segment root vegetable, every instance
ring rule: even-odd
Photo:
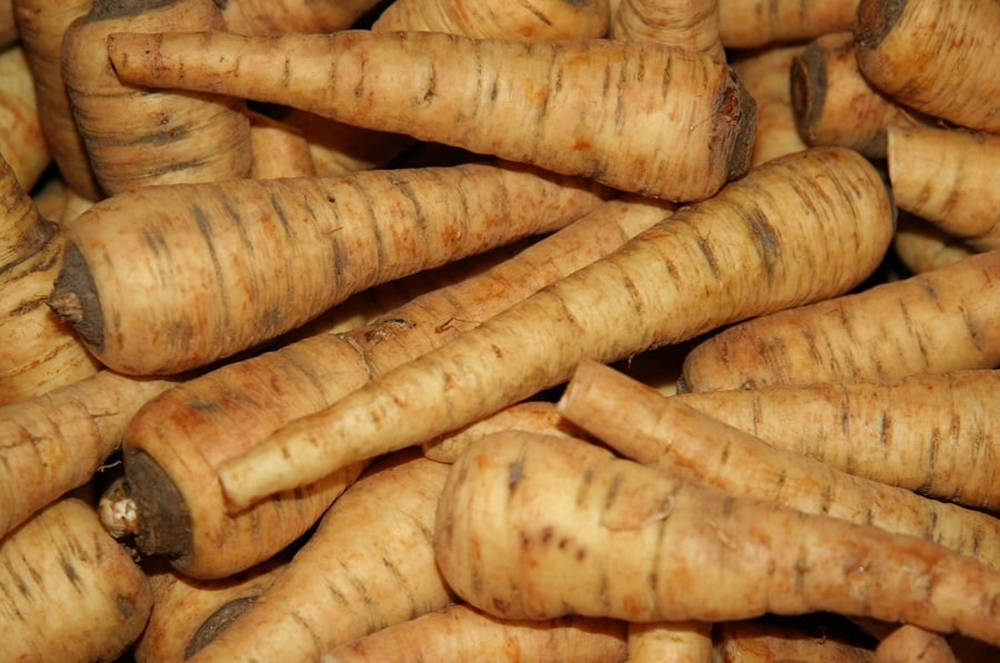
[[[332,179],[244,180],[144,188],[100,202],[67,227],[67,257],[49,301],[53,309],[74,326],[89,349],[107,366],[128,374],[171,374],[204,365],[258,344],[305,323],[357,291],[531,235],[561,227],[600,203],[603,191],[587,182],[556,176],[519,166],[474,164],[452,168],[373,171]]]
[[[84,144],[74,120],[63,77],[61,56],[63,35],[71,23],[88,12],[92,4],[91,0],[15,0],[15,13],[22,43],[32,75],[36,93],[39,123],[52,156],[62,175],[76,194],[94,202],[102,196],[90,165]]]
[[[269,118],[259,113],[248,113],[251,125],[250,137],[253,154],[251,177],[257,179],[269,179],[303,177],[311,177],[316,175],[308,141],[292,126]]]
[[[39,396],[0,408],[0,437],[3,441],[0,468],[0,536],[66,492],[87,482],[98,468],[119,445],[126,424],[143,403],[170,386],[168,380],[140,381],[102,371],[93,376],[53,390]]]
[[[994,292],[1000,285],[1000,251],[976,255],[939,269],[894,282],[883,283],[857,293],[761,317],[730,328],[702,342],[690,352],[684,362],[683,379],[687,391],[703,391],[761,387],[772,384],[804,384],[851,379],[891,382],[916,373],[986,368],[1000,365],[1000,298]]]
[[[800,153],[762,165],[709,200],[685,207],[608,256],[556,283],[444,347],[400,367],[326,409],[285,426],[264,443],[223,465],[220,474],[227,497],[236,508],[279,490],[309,483],[346,464],[421,442],[474,421],[568,378],[581,358],[614,361],[650,348],[689,339],[729,322],[841,293],[869,273],[885,253],[891,233],[892,214],[883,183],[867,161],[847,150],[825,149]]]
[[[723,45],[732,48],[751,48],[774,43],[816,38],[824,34],[851,29],[854,23],[858,0],[719,0],[719,32]]]
[[[619,4],[617,11],[613,14],[610,34],[612,38],[628,41],[645,41],[659,43],[706,54],[717,62],[726,62],[726,55],[719,37],[718,0],[683,1],[679,0],[626,0]]]
[[[242,100],[219,96],[190,94],[169,90],[152,90],[124,84],[116,75],[108,59],[105,43],[109,33],[127,30],[138,32],[169,30],[223,29],[221,14],[212,0],[95,0],[89,12],[71,23],[64,33],[62,45],[62,73],[74,117],[96,179],[103,192],[110,195],[148,185],[187,182],[208,182],[249,176],[251,164],[249,125]]]
[[[820,461],[788,450],[772,447],[760,439],[691,408],[676,398],[668,399],[652,389],[593,361],[580,363],[558,407],[566,417],[625,456],[679,478],[709,485],[731,495],[772,501],[809,513],[828,515],[859,524],[873,525],[893,533],[925,538],[951,550],[976,558],[982,565],[1000,570],[1000,521],[991,515],[922,497],[910,491],[850,475]],[[620,416],[627,409],[628,417]]]
[[[367,12],[377,6],[381,0],[216,0],[216,4],[221,8],[227,31],[244,35],[276,35],[289,32],[304,33],[326,33],[349,28]]]
[[[889,128],[887,161],[895,202],[901,208],[926,220],[949,235],[960,239],[978,252],[1000,248],[1000,193],[995,183],[995,174],[1000,168],[1000,136],[929,127],[900,127]]]
[[[112,661],[139,637],[149,615],[152,601],[149,581],[129,556],[102,528],[93,509],[77,499],[62,499],[39,513],[0,542],[0,620],[5,625],[0,647],[0,659],[7,661],[45,661],[49,663],[70,663],[78,661]]]
[[[722,663],[777,663],[782,660],[788,663],[799,661],[811,663],[871,663],[874,655],[872,650],[858,643],[863,638],[851,637],[832,615],[825,614],[821,616],[791,619],[769,616],[762,619],[721,623],[716,628],[717,648]]]
[[[164,554],[184,574],[206,578],[225,576],[269,557],[309,529],[343,488],[342,480],[334,478],[261,502],[236,514],[227,514],[218,474],[219,465],[259,443],[271,432],[295,418],[328,405],[402,363],[442,345],[555,280],[608,253],[670,213],[662,204],[616,200],[603,204],[584,217],[484,273],[428,293],[347,334],[320,334],[246,360],[232,363],[173,388],[142,409],[133,420],[125,437],[126,472],[139,508],[139,547],[148,554]],[[135,475],[131,458],[142,459]],[[155,472],[140,471],[151,464],[158,468]]]
[[[930,632],[912,625],[903,625],[881,641],[875,651],[873,663],[956,663],[956,659],[946,639],[938,634]]]
[[[822,36],[812,41],[794,60],[790,73],[792,108],[799,133],[808,145],[837,145],[854,149],[871,158],[884,158],[886,154],[886,131],[889,126],[916,126],[925,121],[912,112],[896,104],[871,87],[858,70],[855,54],[854,34],[850,32],[840,32]]]
[[[757,125],[751,165],[755,166],[774,158],[806,149],[808,147],[799,135],[791,105],[789,78],[793,59],[801,52],[803,47],[796,45],[770,48],[758,53],[737,60],[731,64],[757,103]]]
[[[12,0],[2,0],[0,3],[0,49],[4,49],[16,43],[19,39],[18,27],[15,20],[14,9],[12,4]]]
[[[395,0],[381,14],[371,28],[377,31],[430,31],[464,35],[473,38],[507,38],[528,41],[545,41],[599,38],[605,36],[609,23],[609,10],[607,0],[528,0],[524,2],[512,3],[507,0],[481,0],[472,4],[461,0]]]
[[[707,621],[746,619],[769,612],[788,615],[824,611],[909,623],[943,633],[955,631],[995,644],[1000,640],[1000,627],[990,609],[1000,601],[1000,573],[934,543],[830,517],[802,513],[774,503],[730,496],[703,486],[672,479],[585,442],[508,431],[478,441],[452,466],[438,508],[433,542],[438,565],[449,586],[467,602],[498,617],[544,619],[566,614],[613,617],[633,621],[697,619]]]
[[[51,160],[38,115],[38,104],[31,72],[23,47],[13,46],[0,53],[0,156],[7,162],[14,173],[21,188],[25,191],[31,190]]]
[[[626,660],[625,627],[624,622],[571,616],[548,620],[505,620],[490,616],[465,605],[454,605],[384,629],[334,649],[322,659],[331,663],[403,663],[414,660],[437,661],[441,663],[461,663],[472,660],[487,660],[499,663],[545,663],[549,661],[572,661],[580,663],[603,663]]]
[[[906,105],[931,116],[942,118],[966,127],[995,133],[1000,130],[1000,115],[997,104],[1000,93],[1000,77],[994,69],[981,64],[993,58],[995,37],[1000,31],[1000,5],[990,0],[972,0],[943,3],[933,0],[859,0],[855,30],[858,67],[873,86]]]
[[[799,386],[773,386],[750,390],[712,391],[678,395],[676,400],[763,440],[770,445],[814,458],[852,474],[976,508],[1000,511],[1000,493],[995,472],[1000,441],[994,432],[1000,429],[1000,414],[994,406],[1000,399],[1000,370],[973,370],[911,376],[887,385],[863,380]]]
[[[710,663],[712,659],[712,624],[703,622],[685,621],[677,622],[628,623],[627,635],[627,663],[655,663],[665,661],[673,663]]]
[[[60,218],[67,203],[68,189],[67,185],[61,177],[52,177],[43,182],[32,192],[31,197],[40,216],[46,219],[55,220]]]
[[[899,225],[893,239],[893,248],[899,259],[913,274],[917,274],[953,264],[978,252],[960,239],[949,236],[935,226],[919,218],[901,214]]]
[[[278,659],[290,663],[317,661],[328,650],[372,632],[444,607],[454,600],[437,571],[431,539],[436,506],[450,466],[425,459],[414,452],[398,454],[380,461],[333,503],[316,530],[262,597],[225,629],[221,630],[191,659],[191,663],[235,663]]]
[[[200,33],[161,35],[119,34],[108,39],[108,52],[121,79],[136,84],[211,92],[288,105],[366,128],[402,133],[568,174],[586,175],[612,187],[671,200],[696,200],[713,195],[726,181],[747,171],[754,128],[755,105],[728,68],[696,54],[655,45],[593,40],[533,43],[473,39],[438,33],[347,31],[331,35],[288,35],[274,39],[252,39],[224,33]]]

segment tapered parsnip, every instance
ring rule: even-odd
[[[0,642],[0,659],[7,661],[44,661],[48,663],[115,660],[140,634],[150,612],[152,599],[148,580],[126,552],[102,529],[92,508],[76,499],[64,499],[50,506],[0,541],[0,619],[5,628]]]
[[[73,118],[62,74],[61,52],[63,36],[71,22],[90,11],[92,0],[14,0],[17,22],[22,44],[32,73],[37,99],[39,122],[47,144],[62,176],[77,195],[93,201],[102,196],[94,177],[84,145]]]
[[[948,235],[935,226],[919,218],[904,213],[900,215],[899,224],[893,239],[893,248],[898,258],[913,274],[917,274],[950,265],[978,252],[960,239]]]
[[[795,621],[769,616],[763,619],[721,623],[716,627],[717,651],[721,663],[768,663],[801,661],[811,663],[871,663],[874,654],[871,648],[862,646],[863,638],[852,637],[836,620],[831,620],[829,615],[824,615],[820,618],[797,617]]]
[[[258,179],[270,179],[294,177],[309,177],[317,175],[313,164],[308,141],[292,126],[267,117],[260,113],[248,112],[251,125],[250,137],[253,155],[251,177]]]
[[[474,38],[507,38],[528,41],[542,41],[599,38],[605,36],[609,25],[610,15],[607,0],[529,0],[513,3],[508,0],[480,0],[474,3],[463,0],[394,0],[371,26],[375,31],[430,31],[464,35]]]
[[[674,479],[583,442],[514,431],[479,439],[451,468],[435,520],[434,546],[439,569],[450,587],[467,602],[499,617],[543,619],[566,614],[613,617],[633,621],[697,619],[707,621],[745,619],[766,613],[795,614],[824,611],[902,621],[940,632],[957,631],[994,644],[1000,639],[1000,626],[990,608],[1000,603],[1000,573],[934,543],[834,518],[803,513],[774,503],[730,496],[703,486]]]
[[[527,401],[509,407],[454,432],[423,443],[422,448],[426,457],[439,462],[453,463],[472,441],[495,432],[512,429],[555,435],[561,435],[586,439],[588,434],[561,416],[554,403],[543,401]]]
[[[658,43],[703,53],[720,62],[726,62],[726,55],[719,37],[718,0],[623,0],[613,16],[610,31],[611,38],[629,41],[645,41]]]
[[[474,660],[486,660],[498,663],[546,663],[552,661],[567,661],[601,663],[624,661],[627,654],[625,639],[626,624],[621,621],[570,616],[546,620],[507,620],[496,618],[465,605],[454,605],[381,630],[345,645],[340,645],[321,658],[325,663],[402,663],[415,660],[461,663]]]
[[[984,251],[1000,248],[1000,194],[994,177],[1000,166],[1000,136],[949,129],[926,127],[890,127],[888,134],[887,162],[895,201],[898,206],[932,223],[949,235],[962,239],[975,250]]]
[[[991,0],[972,0],[944,3],[933,0],[859,0],[855,30],[858,67],[873,86],[916,110],[974,129],[993,132],[1000,131],[1000,116],[996,101],[1000,94],[1000,74],[992,67],[983,67],[981,63],[993,60],[995,36],[1000,32],[1000,5]]]
[[[858,0],[719,0],[719,33],[724,46],[734,48],[749,48],[773,43],[815,38],[824,34],[850,29],[854,23]]]
[[[678,395],[676,400],[778,447],[809,456],[850,473],[931,496],[989,510],[1000,510],[1000,475],[996,475],[1000,444],[1000,413],[995,406],[1000,400],[1000,370],[972,370],[935,374],[919,374],[888,384],[865,381],[845,381],[802,386],[773,386],[750,390],[712,391]]]
[[[221,8],[227,31],[245,35],[275,35],[288,32],[323,33],[349,28],[364,14],[379,4],[379,0],[216,0],[216,4]]]
[[[880,642],[874,653],[874,663],[956,663],[956,658],[945,638],[940,635],[912,625],[903,625]]]
[[[670,661],[674,663],[710,663],[712,659],[712,624],[705,622],[689,621],[673,622],[629,623],[627,635],[627,663],[655,663],[663,661]]]
[[[854,152],[833,148],[803,152],[764,164],[711,199],[684,208],[606,258],[574,273],[436,351],[412,361],[323,411],[292,423],[240,458],[226,462],[220,474],[227,497],[237,507],[282,489],[308,483],[343,465],[433,438],[476,420],[566,379],[581,358],[613,361],[655,346],[683,341],[730,322],[844,292],[870,272],[885,253],[891,233],[892,215],[885,188],[870,164]]]
[[[12,169],[0,157],[0,405],[26,399],[90,376],[97,372],[97,364],[71,330],[60,322],[45,305],[45,299],[52,288],[62,257],[64,241],[57,225],[40,217],[32,202],[19,185]]]
[[[173,383],[163,380],[135,380],[102,370],[93,376],[53,390],[45,394],[0,408],[0,435],[3,462],[0,466],[0,536],[67,491],[85,483],[118,446],[127,423],[141,405]]]
[[[561,173],[585,175],[619,189],[674,200],[697,200],[714,194],[725,182],[747,170],[754,128],[754,103],[728,68],[702,56],[657,45],[593,40],[534,43],[473,39],[437,33],[375,33],[368,31],[346,31],[331,35],[287,35],[274,39],[253,39],[222,33],[157,35],[119,34],[108,39],[108,52],[120,77],[135,84],[216,92],[284,104],[371,129],[396,132],[532,164]]]
[[[805,512],[828,515],[860,524],[874,525],[893,533],[925,538],[954,551],[974,557],[985,566],[1000,570],[1000,518],[919,496],[912,491],[853,476],[813,458],[768,445],[764,441],[687,406],[678,399],[667,399],[654,390],[596,362],[581,362],[558,406],[565,416],[625,456],[673,476],[709,485],[732,495],[773,501]]]
[[[139,508],[139,547],[148,554],[164,553],[185,574],[198,577],[221,577],[250,566],[281,550],[313,524],[343,487],[338,480],[329,480],[257,504],[237,514],[227,515],[217,469],[227,459],[236,457],[291,420],[328,405],[398,365],[442,345],[552,282],[599,258],[669,214],[664,205],[640,201],[615,200],[597,207],[593,212],[483,274],[423,295],[347,335],[321,334],[244,361],[229,364],[169,391],[137,413],[126,435],[126,472]],[[151,464],[157,471],[142,471]]]
[[[214,181],[249,176],[251,157],[248,119],[242,112],[244,101],[229,97],[145,89],[120,82],[107,57],[105,42],[109,33],[127,30],[138,32],[223,29],[222,17],[212,0],[95,0],[88,14],[73,21],[65,32],[62,45],[62,73],[75,121],[83,141],[96,179],[103,192],[109,195],[153,184]]]
[[[436,506],[450,466],[425,459],[413,451],[397,454],[377,463],[332,505],[313,534],[262,598],[207,644],[190,662],[195,663],[231,663],[281,659],[285,663],[315,661],[334,647],[386,627],[444,607],[454,599],[436,569],[432,540]]]
[[[682,375],[686,390],[699,391],[762,387],[771,384],[801,384],[848,379],[894,381],[910,374],[993,367],[1000,364],[1000,280],[1000,250],[966,258],[949,266],[898,281],[881,284],[858,293],[762,317],[736,325],[700,343],[686,358]]]
[[[308,321],[357,291],[528,236],[561,227],[600,203],[603,189],[583,180],[560,177],[518,165],[473,165],[452,168],[372,171],[331,179],[245,180],[145,188],[98,203],[67,227],[68,254],[49,302],[76,329],[90,350],[106,365],[125,374],[171,374],[208,363],[265,341]]]
[[[170,663],[184,661],[195,654],[258,600],[285,569],[288,561],[283,554],[253,569],[221,580],[211,581],[193,580],[167,568],[160,568],[149,574],[153,595],[153,605],[149,620],[134,649],[134,658],[137,663]]]
[[[12,168],[21,187],[26,191],[31,190],[51,159],[38,116],[38,105],[31,72],[23,48],[18,45],[0,52],[0,155]]]
[[[757,103],[757,125],[751,165],[755,166],[776,157],[807,149],[806,145],[798,133],[791,105],[789,78],[792,61],[802,50],[802,45],[773,47],[745,57],[732,63],[733,68]]]
[[[883,158],[886,154],[886,131],[889,126],[917,126],[925,122],[914,113],[894,103],[872,87],[859,72],[855,55],[854,34],[848,31],[828,34],[815,39],[794,59],[790,73],[792,106],[798,131],[808,145],[838,145],[854,149],[871,158]]]

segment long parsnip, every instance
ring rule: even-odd
[[[408,363],[324,411],[300,419],[274,434],[270,440],[222,466],[221,476],[227,496],[237,508],[279,490],[309,483],[344,465],[425,440],[467,424],[568,378],[574,366],[584,357],[610,362],[649,348],[688,339],[729,322],[841,293],[869,273],[887,250],[893,218],[885,187],[870,164],[854,152],[840,149],[821,149],[792,155],[763,164],[713,198],[684,208],[606,257],[543,290],[439,350]]]
[[[330,35],[287,35],[274,39],[248,38],[222,33],[139,35],[130,32],[109,37],[108,52],[121,79],[135,84],[212,92],[289,105],[365,128],[410,134],[419,139],[445,143],[566,174],[585,175],[619,189],[672,200],[698,200],[712,195],[729,179],[742,175],[748,167],[756,107],[730,69],[703,56],[656,45],[594,40],[530,43],[502,40],[479,40],[438,33],[386,33],[346,31]]]

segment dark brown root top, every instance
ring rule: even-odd
[[[85,259],[74,243],[68,243],[65,250],[62,268],[55,282],[53,291],[48,300],[48,305],[59,318],[72,326],[85,343],[100,351],[104,345],[104,320],[96,285]]]
[[[862,0],[859,4],[854,32],[857,47],[868,50],[876,48],[894,28],[908,0]]]
[[[810,143],[812,136],[812,128],[819,122],[824,108],[827,86],[826,62],[823,51],[817,44],[813,43],[806,47],[792,62],[790,72],[790,90],[793,112],[797,130],[805,142]]]
[[[124,455],[125,471],[130,490],[138,512],[138,531],[135,542],[145,555],[164,555],[183,564],[193,555],[193,542],[190,513],[184,499],[172,480],[157,462],[143,450],[129,450]]]
[[[147,11],[174,4],[177,0],[94,0],[90,11],[84,20],[89,22],[121,17],[139,15]]]
[[[749,170],[756,133],[757,104],[733,70],[729,69],[727,73],[727,80],[723,90],[717,110],[721,116],[721,122],[726,129],[724,133],[732,137],[728,144],[728,151],[725,156],[727,179],[734,179],[742,176]]]

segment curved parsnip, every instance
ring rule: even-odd
[[[1000,626],[990,608],[1000,603],[1000,573],[934,543],[827,516],[807,514],[767,501],[736,497],[693,483],[673,479],[593,445],[563,438],[509,431],[476,441],[451,468],[435,520],[434,546],[440,572],[456,593],[470,604],[500,617],[543,619],[568,614],[611,617],[639,622],[692,619],[716,621],[752,618],[771,612],[788,615],[824,611],[909,623],[944,633],[956,631],[996,645],[1000,640]]]
[[[229,97],[145,89],[124,84],[116,75],[107,56],[105,42],[109,33],[121,31],[202,30],[223,29],[222,17],[212,0],[94,0],[90,12],[73,21],[65,32],[62,44],[62,73],[75,121],[83,140],[96,179],[104,193],[109,195],[153,184],[215,181],[248,176],[252,162],[248,120],[242,112],[244,101]]]
[[[996,184],[996,174],[1000,169],[1000,136],[945,128],[897,126],[888,128],[887,163],[895,201],[899,207],[929,222],[948,235],[962,240],[975,251],[986,251],[1000,248],[1000,193]]]
[[[82,138],[75,124],[63,77],[61,56],[63,35],[71,23],[88,12],[92,4],[92,0],[14,0],[15,12],[22,43],[32,73],[37,96],[39,121],[47,144],[62,176],[76,194],[92,201],[99,199],[102,195],[93,174]]]
[[[965,0],[961,2],[941,2],[937,0],[860,0],[855,31],[858,66],[865,77],[873,86],[906,105],[929,115],[946,119],[962,126],[995,133],[1000,131],[1000,111],[996,100],[1000,97],[1000,70],[989,64],[995,60],[996,35],[1000,33],[1000,4],[992,0]]]
[[[148,554],[165,554],[177,569],[190,576],[212,578],[228,575],[268,558],[310,528],[344,486],[336,477],[258,503],[237,513],[227,514],[218,474],[218,466],[260,443],[270,433],[292,420],[327,406],[394,367],[442,345],[559,278],[605,255],[670,213],[664,205],[638,200],[613,200],[597,207],[589,214],[481,274],[433,290],[346,334],[318,334],[267,353],[229,364],[177,386],[143,408],[131,422],[124,441],[126,474],[139,509],[139,547]],[[159,471],[142,471],[152,463]]]
[[[126,551],[103,530],[93,509],[80,500],[67,498],[53,504],[0,541],[0,583],[4,598],[0,602],[0,621],[4,626],[0,647],[0,661],[44,661],[48,663],[72,663],[80,661],[112,661],[138,638],[150,613],[152,598],[148,580]]]
[[[474,3],[463,0],[395,0],[384,10],[373,24],[372,29],[378,31],[429,31],[459,34],[474,38],[494,38],[502,36],[527,41],[540,41],[599,38],[605,35],[609,22],[608,0],[526,0],[520,3],[507,0],[480,0]]]
[[[355,461],[424,441],[467,424],[568,378],[574,366],[585,357],[610,362],[655,346],[679,342],[740,319],[832,296],[852,287],[872,271],[887,250],[894,220],[885,186],[872,166],[855,152],[834,148],[805,151],[766,163],[707,201],[687,206],[605,258],[561,280],[436,351],[404,365],[322,411],[291,423],[242,457],[225,463],[221,472],[224,490],[235,507],[277,491],[306,484]]]
[[[120,77],[135,84],[213,92],[288,105],[370,129],[402,133],[572,175],[584,175],[616,188],[671,200],[697,200],[711,196],[729,179],[742,175],[748,167],[756,106],[729,69],[704,56],[657,45],[593,40],[529,43],[501,40],[477,40],[442,33],[346,31],[330,35],[286,35],[275,39],[247,38],[225,33],[202,33],[158,35],[120,34],[109,38],[108,52]]]
[[[988,368],[1000,365],[1000,250],[973,256],[941,268],[898,281],[884,283],[857,293],[749,320],[717,334],[697,345],[685,359],[682,378],[688,391],[704,391],[761,387],[774,384],[804,384],[850,379],[894,381],[916,373]]]

